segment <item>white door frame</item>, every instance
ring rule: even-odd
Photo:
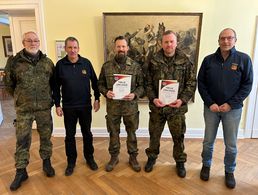
[[[17,16],[23,12],[29,11],[33,12],[35,17],[36,27],[38,31],[37,33],[41,40],[41,44],[40,48],[43,53],[47,53],[46,35],[45,33],[44,16],[43,5],[42,0],[0,0],[0,11],[2,11],[8,14],[14,14]],[[10,29],[11,33],[11,36],[13,36],[16,34],[11,30],[14,30],[14,28]],[[35,124],[34,122],[33,128],[35,128]]]
[[[41,51],[42,49],[43,53],[47,53],[46,38],[44,21],[44,17],[43,4],[42,0],[11,0],[13,1],[7,0],[1,0],[0,3],[0,11],[2,11],[8,13],[19,13],[22,11],[28,10],[32,10],[35,14],[35,17],[37,28],[39,31],[38,33],[41,38]]]
[[[257,119],[258,121],[258,110],[256,109],[258,105],[258,89],[257,76],[255,75],[258,75],[258,16],[256,16],[256,27],[255,38],[254,43],[255,41],[253,56],[253,72],[254,74],[253,87],[248,99],[248,103],[246,115],[245,133],[245,137],[248,138],[258,138],[258,132],[257,128],[256,130],[254,124],[258,124]]]

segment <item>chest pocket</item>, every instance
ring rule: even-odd
[[[33,69],[35,68],[29,65],[24,63],[25,64],[17,64],[17,66],[15,70],[16,80],[17,78],[17,85],[18,83],[19,87],[24,88],[28,88],[34,83],[34,79],[35,75],[33,74],[34,70]]]
[[[184,83],[184,78],[186,74],[186,67],[184,66],[175,66],[173,74],[173,79],[177,80],[179,83]]]
[[[156,80],[165,79],[166,74],[165,76],[165,74],[164,67],[162,66],[157,65],[159,64],[153,63],[151,69],[151,75],[153,80]]]
[[[49,83],[50,79],[53,74],[53,71],[50,66],[44,65],[46,66],[41,65],[43,66],[38,66],[35,71],[38,77],[37,76],[38,81],[36,82],[42,82],[46,83],[46,85]]]
[[[110,72],[106,74],[106,79],[107,87],[108,89],[112,89],[113,87],[114,82],[115,82],[113,73],[111,72]]]

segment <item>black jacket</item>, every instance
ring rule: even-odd
[[[79,60],[75,63],[71,63],[66,56],[57,62],[55,72],[55,79],[54,98],[56,107],[60,107],[60,100],[62,95],[62,104],[63,108],[74,108],[87,107],[91,107],[91,86],[94,91],[95,100],[99,100],[100,95],[97,84],[97,78],[95,72],[91,63],[88,59],[84,58],[79,55]],[[60,92],[60,87],[61,89],[61,95]]]
[[[248,96],[252,88],[253,78],[253,72],[251,59],[248,55],[238,51],[233,47],[230,52],[229,57],[224,61],[221,55],[220,48],[218,48],[216,52],[204,58],[198,76],[198,89],[201,96],[203,100],[205,105],[209,107],[216,102],[219,106],[225,103],[228,103],[232,109],[237,109],[242,107],[244,99]]]

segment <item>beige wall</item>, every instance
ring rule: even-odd
[[[164,0],[160,1],[156,0],[127,0],[123,1],[111,0],[98,0],[94,1],[76,0],[72,1],[68,0],[44,0],[44,6],[45,24],[46,30],[48,55],[55,61],[55,40],[65,39],[68,36],[73,35],[79,39],[81,49],[80,53],[91,60],[98,75],[104,61],[103,46],[103,24],[102,13],[105,12],[199,12],[203,13],[203,18],[198,65],[198,69],[203,58],[216,50],[218,46],[217,41],[219,32],[224,28],[231,27],[235,29],[238,35],[237,48],[238,49],[247,53],[252,57],[254,42],[256,15],[258,15],[258,4],[256,0],[237,1],[233,0],[196,0],[192,1],[186,0]],[[195,103],[189,105],[189,111],[187,115],[187,127],[190,129],[203,129],[203,119],[202,114],[203,104],[197,91]],[[105,114],[105,101],[102,97],[101,104],[101,108],[99,112],[93,115],[93,122],[92,127],[99,128],[106,127],[104,118]],[[148,124],[148,107],[146,103],[140,103],[140,109],[141,113],[140,118],[140,128],[147,128]],[[55,117],[55,126],[59,127],[63,126],[63,121]],[[243,114],[241,128],[244,127],[245,118]]]
[[[10,36],[10,32],[9,25],[0,24],[0,68],[4,68],[6,64],[6,62],[8,58],[9,57],[5,57],[4,52],[3,43],[2,36]]]

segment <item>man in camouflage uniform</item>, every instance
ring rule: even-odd
[[[114,167],[118,162],[118,156],[120,149],[120,143],[119,138],[121,118],[123,117],[123,120],[125,125],[125,129],[127,133],[127,149],[130,156],[129,159],[129,163],[133,170],[139,172],[141,168],[136,158],[138,151],[137,144],[136,133],[135,133],[138,128],[139,120],[139,115],[137,99],[142,96],[144,92],[143,83],[143,76],[142,71],[140,65],[128,57],[127,56],[128,49],[129,49],[127,41],[123,36],[120,36],[115,39],[115,56],[113,60],[107,61],[103,66],[99,78],[98,86],[100,91],[106,98],[107,108],[106,106],[107,113],[106,117],[107,129],[110,135],[109,152],[111,156],[110,160],[106,166],[106,171],[112,171]],[[114,100],[113,85],[115,82],[114,78],[114,74],[126,74],[132,76],[131,85],[131,92],[127,95],[121,100]]]
[[[50,158],[52,154],[52,144],[50,139],[51,137],[53,127],[51,114],[52,98],[52,94],[51,85],[54,66],[53,62],[42,53],[39,49],[40,42],[36,33],[32,32],[28,32],[23,35],[22,41],[24,48],[15,56],[10,58],[7,63],[5,69],[5,84],[9,93],[14,97],[14,104],[15,106],[17,119],[16,124],[16,148],[15,159],[16,175],[14,180],[10,186],[11,191],[16,190],[20,187],[22,182],[28,178],[26,168],[29,163],[29,149],[31,144],[32,124],[35,119],[38,127],[37,128],[40,138],[40,148],[39,150],[40,156],[43,160],[43,170],[48,177],[51,177],[55,175],[55,171],[51,165]]]
[[[196,75],[194,69],[194,67],[185,54],[180,51],[177,47],[177,38],[175,33],[169,30],[164,33],[162,37],[162,49],[153,56],[149,64],[147,80],[147,95],[149,99],[150,114],[149,125],[149,129],[150,139],[149,148],[146,149],[146,153],[148,157],[148,160],[145,166],[145,171],[148,172],[152,171],[154,165],[159,154],[160,138],[166,122],[167,121],[169,129],[173,139],[174,144],[173,151],[173,156],[176,162],[176,167],[178,176],[183,178],[187,174],[184,165],[187,156],[184,150],[184,135],[186,130],[185,119],[185,114],[188,110],[187,103],[193,96],[196,88]],[[168,105],[163,104],[158,98],[159,88],[159,80],[176,80],[179,82],[178,99],[174,102]]]

